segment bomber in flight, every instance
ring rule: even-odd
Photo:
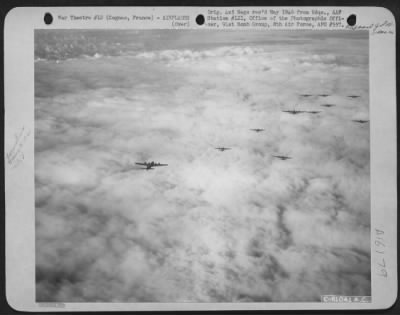
[[[217,147],[214,149],[221,151],[222,152],[226,150],[231,150],[231,148],[223,147]]]
[[[293,157],[279,155],[274,155],[272,156],[281,160],[293,159],[291,158]]]
[[[311,94],[300,94],[300,96],[305,97],[309,97],[314,95]]]
[[[282,110],[282,112],[284,112],[289,113],[294,115],[302,113],[304,113],[307,111],[298,110],[292,109],[294,110]]]
[[[327,97],[331,95],[327,94],[319,94],[318,96],[323,97]]]
[[[252,131],[258,132],[257,133],[265,130],[266,129],[258,128],[253,128],[255,129],[249,129]]]
[[[282,110],[282,112],[284,112],[294,115],[304,113],[306,113],[306,111],[302,110],[296,110],[296,108],[298,105],[297,103],[293,108],[292,110]]]
[[[146,167],[142,169],[149,170],[153,169],[153,167],[166,166],[169,164],[167,164],[155,163],[154,161],[150,162],[144,162],[142,163],[138,162],[134,164],[144,166]]]
[[[329,107],[337,106],[334,104],[323,104],[319,105],[321,106],[330,108]]]
[[[358,98],[361,96],[357,95],[349,95],[346,97],[353,98]]]
[[[352,120],[353,122],[362,123],[366,123],[370,121],[368,120],[354,119],[356,120]]]
[[[316,114],[322,112],[320,111],[304,111],[305,113]]]

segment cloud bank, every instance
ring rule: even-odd
[[[219,44],[220,35],[215,34],[215,41],[201,49],[199,43],[189,42],[187,34],[177,39],[163,31],[153,33],[161,41],[157,48],[95,58],[79,57],[55,61],[49,58],[35,62],[35,173],[36,207],[36,296],[38,301],[89,302],[317,302],[323,294],[370,295],[370,180],[369,125],[355,123],[351,119],[368,119],[368,35],[326,33],[320,38],[300,31],[294,41],[292,33],[273,33],[273,45],[256,31],[244,44],[231,33],[229,43]],[[51,51],[52,46],[63,52],[63,39],[56,45],[47,39],[49,31],[36,31],[37,43]],[[123,48],[135,41],[137,47],[146,47],[146,30],[124,37]],[[151,160],[169,164],[148,172],[136,168],[134,162]],[[292,109],[322,111],[316,114],[289,115],[281,110]],[[281,154],[291,156],[291,160],[283,161],[272,157]],[[230,147],[231,151],[219,152],[213,148],[221,146]],[[264,128],[265,132],[255,133],[249,128]],[[72,31],[68,40],[81,33]],[[336,105],[329,108],[320,106],[327,103]],[[347,95],[361,95],[353,99]]]

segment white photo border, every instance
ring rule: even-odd
[[[14,144],[15,134],[23,130],[27,135],[24,145],[24,161],[16,168],[11,167],[5,159],[6,248],[6,298],[12,308],[22,311],[50,312],[59,311],[114,311],[181,310],[282,310],[385,309],[393,305],[397,297],[397,191],[396,105],[395,20],[393,15],[388,9],[377,7],[337,7],[346,16],[356,13],[358,25],[364,26],[375,25],[388,21],[392,24],[391,33],[374,34],[370,27],[369,48],[370,113],[371,117],[370,131],[371,155],[371,261],[372,303],[193,303],[37,303],[35,297],[35,224],[34,171],[34,29],[79,29],[120,28],[138,29],[165,28],[165,23],[155,21],[147,23],[107,25],[92,21],[58,21],[49,26],[44,24],[43,17],[46,12],[51,12],[53,16],[73,14],[77,15],[98,13],[118,15],[129,10],[138,14],[150,14],[156,11],[160,14],[188,14],[194,20],[198,14],[206,12],[207,8],[201,7],[39,7],[32,8],[23,7],[12,9],[6,16],[4,29],[5,113],[5,153],[10,152]],[[384,258],[378,252],[377,236],[382,231],[386,248]],[[388,277],[379,276],[383,258]],[[332,10],[336,7],[314,7],[323,10]],[[200,28],[196,24],[192,23],[190,29]]]

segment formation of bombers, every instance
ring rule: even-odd
[[[152,161],[150,162],[137,162],[134,164],[142,166],[144,170],[151,170],[155,167],[164,166],[168,166],[168,164],[163,164]],[[282,112],[287,113],[292,115],[305,114],[317,114],[322,111],[308,110],[297,110],[294,108],[291,110],[282,110]],[[283,155],[272,155],[272,157],[285,161],[293,158],[289,156]],[[314,96],[325,97],[331,96],[328,94],[319,94],[315,95],[311,94],[300,94],[301,97],[310,97]],[[228,150],[232,150],[232,148],[226,147],[220,146],[222,147],[215,147],[216,150],[223,152]],[[369,120],[353,119],[352,121],[357,123],[364,124],[370,121]],[[248,130],[258,133],[265,131],[265,129],[261,128],[252,128]],[[336,106],[335,104],[326,103],[319,106],[328,108]],[[346,97],[355,99],[361,97],[358,95],[349,95]]]

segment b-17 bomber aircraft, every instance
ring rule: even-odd
[[[266,129],[258,128],[254,128],[256,129],[249,129],[252,131],[258,132],[257,133],[265,130]]]
[[[282,112],[284,112],[289,113],[294,115],[302,113],[304,113],[307,111],[298,110],[292,109],[294,110],[282,110]]]
[[[146,162],[140,163],[138,162],[134,164],[144,166],[146,167],[142,169],[149,170],[153,169],[153,167],[166,166],[169,164],[167,164],[155,163],[154,161],[150,162]]]
[[[277,157],[276,158],[281,160],[284,161],[291,159],[293,159],[289,156],[283,155],[273,155],[273,157]]]
[[[366,123],[370,121],[368,120],[364,120],[356,119],[351,121],[359,123]]]
[[[319,106],[328,107],[329,108],[330,107],[337,106],[333,104],[322,104]]]
[[[349,95],[346,97],[353,98],[358,98],[361,96],[357,95]]]
[[[223,147],[217,147],[214,149],[221,151],[222,152],[226,150],[231,150],[231,148]]]
[[[291,158],[293,157],[279,155],[274,155],[272,156],[281,160],[293,159]]]
[[[318,96],[323,97],[327,97],[331,95],[327,94],[319,94]]]
[[[316,114],[322,112],[320,111],[304,111],[305,113]]]
[[[300,94],[300,96],[305,97],[309,97],[314,95],[311,94]]]

